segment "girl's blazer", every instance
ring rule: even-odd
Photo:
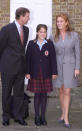
[[[39,48],[39,47],[36,42],[35,43],[32,39],[32,41],[29,41],[29,43],[27,47],[26,56],[26,74],[30,74],[32,78],[37,78],[40,68],[41,66],[43,78],[51,78],[51,75],[56,75],[57,73],[57,68],[56,55],[54,46],[52,41],[46,41],[48,42],[44,44],[41,50],[41,52]]]

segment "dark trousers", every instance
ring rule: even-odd
[[[34,105],[35,113],[35,117],[40,117],[44,119],[45,117],[46,110],[47,100],[47,93],[35,93],[34,100]]]
[[[24,96],[24,76],[26,75],[22,74],[13,75],[9,75],[2,73],[1,73],[2,89],[2,108],[3,112],[2,116],[3,114],[3,119],[9,119],[10,117],[10,109],[11,93],[13,88],[14,103],[14,117],[15,119],[19,119],[23,117],[23,112]]]

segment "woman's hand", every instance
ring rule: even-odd
[[[30,74],[26,74],[25,77],[28,79],[30,79]]]
[[[79,76],[80,72],[80,70],[75,70],[75,77]]]
[[[52,75],[52,79],[56,79],[57,75]]]

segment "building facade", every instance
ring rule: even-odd
[[[81,71],[80,76],[80,85],[82,85],[82,0],[52,0],[52,30],[54,34],[55,32],[55,19],[56,15],[60,13],[60,12],[68,14],[69,18],[70,19],[72,28],[79,33],[80,39],[80,41],[81,45],[80,43],[81,55],[81,64],[80,73]],[[5,25],[9,23],[10,21],[10,0],[0,0],[0,28]]]

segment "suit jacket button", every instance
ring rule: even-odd
[[[42,59],[40,59],[40,62],[42,62]]]

